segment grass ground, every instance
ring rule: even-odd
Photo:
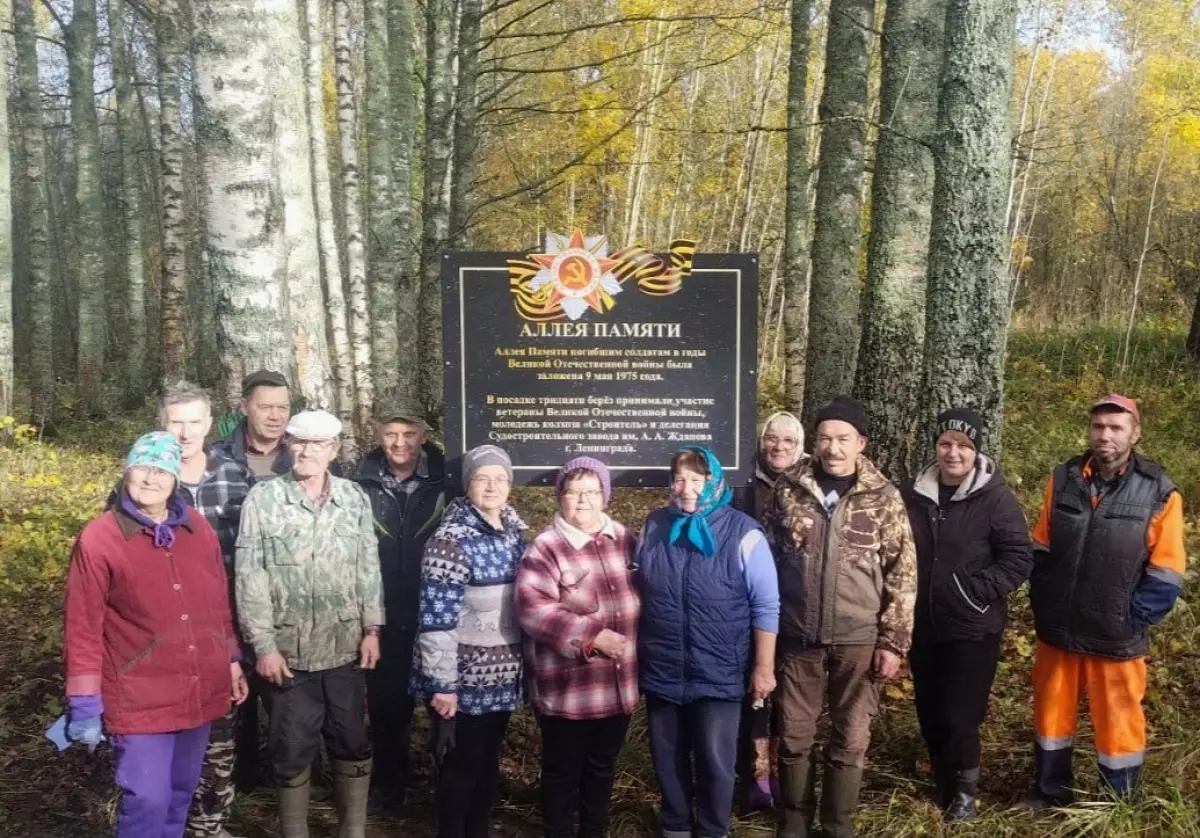
[[[1055,462],[1083,448],[1085,407],[1099,394],[1119,388],[1143,400],[1147,452],[1165,463],[1187,499],[1191,561],[1182,601],[1155,636],[1150,658],[1147,709],[1151,733],[1145,788],[1133,804],[1114,803],[1097,792],[1088,728],[1083,725],[1077,774],[1084,793],[1076,808],[1041,819],[1008,811],[1026,788],[1031,768],[1029,675],[1034,641],[1024,591],[1014,597],[989,719],[984,730],[983,817],[973,829],[947,829],[923,799],[929,770],[917,730],[908,680],[890,684],[874,733],[867,783],[857,821],[865,836],[939,836],[953,833],[1037,838],[1153,836],[1200,836],[1200,599],[1195,589],[1196,520],[1200,509],[1200,396],[1195,367],[1182,354],[1182,334],[1168,329],[1147,329],[1137,333],[1130,362],[1121,370],[1119,333],[1015,333],[1011,341],[1005,468],[1027,507],[1036,506],[1043,478]],[[83,838],[107,834],[114,806],[109,752],[55,754],[40,733],[61,710],[61,588],[69,547],[76,532],[99,508],[118,471],[118,455],[143,428],[141,417],[117,423],[69,428],[52,445],[7,427],[7,443],[0,446],[0,836]],[[504,783],[494,819],[498,836],[539,835],[537,729],[523,713],[512,723],[504,763]],[[610,834],[617,838],[654,835],[655,787],[642,719],[635,719],[621,762]],[[429,768],[418,731],[415,735],[417,774],[407,818],[372,821],[371,836],[432,836]],[[274,834],[273,798],[262,792],[238,800],[233,832],[258,838]],[[634,525],[663,500],[656,491],[627,491],[614,498],[614,515]],[[553,501],[544,490],[524,490],[514,501],[536,528],[548,521]],[[739,816],[732,834],[741,838],[774,835],[770,815]],[[321,810],[313,819],[332,830],[333,811]]]

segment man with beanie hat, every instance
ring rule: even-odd
[[[1141,437],[1140,410],[1135,400],[1115,392],[1097,401],[1090,410],[1088,451],[1056,467],[1046,485],[1041,513],[1033,531],[1034,563],[1030,581],[1030,598],[1038,641],[1033,671],[1035,744],[1034,785],[1024,805],[1034,809],[1071,804],[1075,784],[1071,765],[1080,694],[1086,686],[1101,777],[1116,796],[1129,797],[1139,782],[1146,745],[1146,724],[1141,704],[1145,695],[1149,629],[1167,616],[1178,596],[1187,565],[1181,495],[1160,466],[1134,450]]]
[[[405,802],[409,763],[410,727],[414,706],[408,687],[419,618],[418,613],[422,555],[427,541],[440,523],[445,506],[455,495],[445,474],[445,458],[441,448],[428,438],[424,411],[413,401],[399,400],[376,412],[378,445],[365,456],[353,478],[369,497],[375,520],[387,622],[380,630],[380,662],[367,676],[367,691],[374,762],[372,808],[396,812]]]
[[[831,730],[827,747],[820,813],[821,826],[827,838],[851,838],[855,835],[852,818],[857,802],[880,682],[895,677],[910,643],[916,587],[916,562],[911,530],[900,493],[863,454],[870,426],[859,402],[841,395],[818,410],[814,456],[809,462],[782,473],[762,520],[778,564],[781,616],[777,658],[780,786],[785,808],[781,838],[806,838],[811,835],[817,807],[814,792],[815,774],[810,755],[824,704],[828,702]]]
[[[1004,481],[997,464],[981,450],[985,431],[983,418],[973,410],[957,407],[938,415],[935,458],[901,487],[915,540],[918,568],[918,588],[913,645],[909,655],[920,729],[929,751],[935,784],[935,801],[952,821],[972,820],[976,815],[976,797],[982,762],[979,728],[986,716],[1006,618],[1006,597],[1026,580],[1033,559],[1026,522],[1019,503]]]

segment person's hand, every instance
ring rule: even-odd
[[[359,667],[364,670],[374,670],[380,658],[380,651],[379,636],[372,634],[367,634],[362,639],[360,646],[360,652]]]
[[[238,662],[232,662],[230,666],[231,688],[231,699],[234,705],[240,705],[245,702],[249,695],[249,688],[247,680]]]
[[[292,674],[283,656],[278,652],[273,652],[258,659],[255,666],[256,672],[265,680],[277,686],[282,686],[285,678],[293,678]]]
[[[86,745],[89,753],[94,752],[97,746],[104,738],[102,731],[102,721],[100,716],[94,716],[89,718],[69,722],[67,728],[67,737],[72,741]]]
[[[591,646],[594,650],[611,659],[616,659],[624,657],[626,641],[625,636],[609,629],[603,629],[596,636]]]
[[[433,710],[442,718],[447,720],[454,718],[457,712],[458,704],[458,694],[437,693],[433,695],[431,702]]]
[[[873,666],[876,679],[881,681],[893,679],[899,673],[901,662],[900,656],[886,649],[876,649],[874,653]]]
[[[756,701],[765,701],[776,688],[776,680],[773,668],[756,666],[753,672],[751,682],[751,696]]]

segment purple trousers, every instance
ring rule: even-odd
[[[203,757],[208,743],[210,725],[206,723],[199,727],[171,733],[117,735],[113,737],[116,783],[120,791],[115,838],[182,838],[192,797],[198,784]]]

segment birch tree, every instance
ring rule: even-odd
[[[950,0],[946,18],[935,154],[935,183],[930,241],[923,404],[927,412],[924,425],[929,430],[937,413],[952,406],[969,406],[983,413],[989,427],[985,443],[991,455],[999,457],[1002,441],[1005,343],[1007,328],[1007,256],[1006,206],[1009,182],[1009,119],[1015,40],[1016,0]]]
[[[387,51],[390,92],[389,113],[393,131],[390,140],[391,180],[394,220],[395,261],[393,279],[396,296],[395,312],[396,338],[394,345],[397,361],[396,367],[390,374],[389,383],[408,399],[417,396],[419,282],[414,233],[418,225],[417,206],[414,202],[414,158],[417,128],[421,120],[416,93],[413,0],[388,0],[387,13],[388,47]]]
[[[103,408],[103,382],[106,341],[106,266],[100,167],[101,159],[99,126],[94,97],[94,68],[96,55],[97,25],[95,0],[74,0],[72,20],[66,31],[67,39],[72,143],[75,165],[75,216],[73,220],[74,250],[72,272],[78,297],[77,314],[77,344],[78,404],[82,415],[99,415]]]
[[[478,105],[477,96],[481,42],[482,0],[461,0],[461,14],[459,23],[457,48],[458,68],[455,86],[455,101],[453,127],[453,147],[451,171],[449,222],[450,244],[454,249],[465,249],[468,238],[469,198],[474,181],[476,148],[478,143],[477,124]]]
[[[264,36],[262,18],[254,13],[259,0],[193,0],[197,28],[206,34],[196,48],[197,129],[205,174],[206,263],[216,295],[219,348],[226,400],[232,406],[240,395],[240,381],[245,374],[263,367],[294,377],[294,355],[289,321],[282,211],[277,178],[274,114],[268,80],[272,48]]]
[[[160,337],[161,377],[164,384],[185,378],[186,356],[186,314],[187,263],[186,256],[187,227],[184,180],[185,143],[180,109],[182,68],[186,29],[180,0],[162,0],[155,17],[160,111],[159,118],[162,251]]]
[[[920,386],[923,373],[924,326],[928,243],[934,181],[933,157],[930,148],[936,128],[938,87],[946,0],[889,0],[884,23],[881,92],[881,119],[872,185],[870,234],[868,239],[867,276],[863,306],[863,333],[854,394],[863,402],[872,422],[874,462],[893,478],[905,477],[924,453],[917,436]]]
[[[831,0],[820,116],[822,127],[811,258],[810,321],[804,415],[807,424],[819,407],[835,395],[848,392],[853,385],[858,349],[860,284],[858,266],[861,237],[862,181],[866,150],[869,84],[874,0]]]
[[[8,417],[13,415],[14,371],[13,290],[13,249],[12,244],[13,212],[9,126],[7,39],[0,35],[0,417]]]
[[[787,406],[794,411],[801,410],[804,400],[809,318],[808,230],[809,209],[808,190],[809,175],[807,83],[811,33],[811,0],[791,0],[791,35],[787,100],[787,148],[784,235],[784,278],[781,307],[785,337],[784,395]]]

